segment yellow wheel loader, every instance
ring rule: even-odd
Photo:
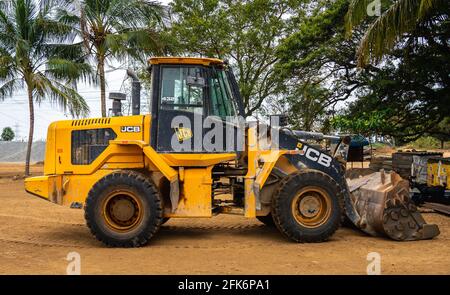
[[[44,170],[44,176],[32,177],[25,179],[26,191],[51,202],[75,208],[84,208],[86,222],[93,235],[106,245],[118,247],[133,247],[145,245],[169,218],[208,218],[221,213],[240,214],[248,218],[256,218],[269,225],[274,224],[284,236],[296,242],[319,242],[328,240],[339,227],[345,216],[361,229],[373,235],[385,235],[398,240],[430,238],[438,234],[437,228],[426,224],[418,213],[409,207],[408,191],[398,185],[399,181],[394,174],[379,173],[366,181],[360,179],[350,187],[345,178],[345,162],[349,138],[296,131],[275,123],[280,117],[274,116],[271,125],[239,120],[244,111],[237,83],[229,66],[221,60],[210,58],[191,58],[159,57],[148,60],[151,73],[151,114],[139,115],[133,102],[133,116],[120,116],[120,95],[113,101],[113,117],[60,121],[52,123],[48,129]],[[333,148],[327,151],[308,143],[308,138],[330,138]]]

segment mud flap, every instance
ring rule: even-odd
[[[180,190],[179,189],[179,181],[177,177],[176,179],[170,182],[170,199],[172,208],[171,212],[173,213],[177,210],[178,206]]]
[[[373,236],[385,236],[398,241],[406,241],[426,239],[430,239],[440,234],[439,228],[434,224],[427,224],[411,200],[410,195],[409,183],[394,172],[386,173],[382,170],[359,178],[353,179],[348,179],[347,182],[350,194],[349,200],[346,200],[346,210],[350,220],[361,230]]]

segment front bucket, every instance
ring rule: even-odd
[[[400,241],[406,241],[426,239],[430,239],[440,234],[437,224],[427,224],[411,200],[410,196],[409,183],[394,172],[386,173],[382,170],[356,179],[346,179],[350,193],[352,216],[351,221],[359,228],[370,235],[377,236],[386,236],[392,239]]]

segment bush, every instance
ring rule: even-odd
[[[408,144],[407,146],[412,148],[419,149],[439,149],[441,148],[441,144],[440,140],[430,136],[424,136],[419,138],[415,141]],[[445,144],[444,142],[444,148],[450,148],[450,142],[446,142]]]
[[[14,139],[15,135],[13,131],[10,127],[4,127],[0,137],[2,141],[10,141]]]

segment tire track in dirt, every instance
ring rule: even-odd
[[[83,223],[79,223],[67,222],[55,220],[41,218],[37,217],[20,215],[8,214],[0,214],[0,219],[3,218],[9,219],[12,218],[20,219],[25,220],[29,220],[37,222],[53,223],[69,225],[76,226],[85,226],[85,224]]]
[[[14,227],[9,226],[0,231],[0,242],[8,243],[27,244],[42,247],[64,247],[87,248],[106,248],[92,236],[83,223],[74,223],[28,216],[9,214],[0,214],[0,220],[4,219],[3,224],[10,222]],[[266,227],[265,225],[256,223],[218,223],[203,224],[196,222],[188,223],[190,222],[183,223],[184,220],[170,221],[175,224],[162,226],[157,236],[149,243],[148,247],[155,248],[177,248],[200,249],[217,249],[238,248],[242,249],[261,246],[269,246],[277,243],[246,242],[236,241],[227,241],[223,242],[219,245],[212,240],[197,239],[195,237],[199,235],[203,237],[211,236],[215,234],[233,236],[238,239],[242,238],[242,234],[251,232],[257,235],[262,234],[268,230],[275,230]],[[11,219],[16,219],[12,223]],[[190,243],[186,243],[186,238]],[[33,226],[33,230],[29,229]],[[179,243],[183,240],[183,244]]]
[[[188,245],[174,244],[154,245],[154,242],[150,241],[151,242],[147,245],[140,248],[145,249],[145,248],[152,249],[187,249],[210,250],[228,250],[237,249],[241,250],[252,249],[256,247],[268,247],[266,248],[283,246],[282,244],[278,243],[268,242],[270,243],[252,242],[243,244],[236,242],[223,242],[219,245],[216,244],[212,245],[207,245],[203,244],[199,245]],[[78,243],[80,242],[70,244],[60,243],[65,241],[64,240],[56,242],[57,240],[49,242],[34,241],[34,239],[25,240],[17,239],[10,239],[0,238],[0,243],[6,243],[26,245],[30,245],[38,247],[47,248],[68,248],[91,249],[95,248],[104,249],[112,249],[105,246],[95,240],[96,245],[92,246],[94,243],[84,244]],[[295,245],[294,243],[290,243],[287,240],[284,246],[288,245]]]

